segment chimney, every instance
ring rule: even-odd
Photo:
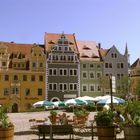
[[[98,47],[100,50],[101,46],[101,43],[98,43]]]

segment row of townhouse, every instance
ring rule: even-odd
[[[108,88],[104,86],[107,82],[101,82],[102,76],[110,76],[112,75],[116,77],[116,81],[122,77],[128,75],[128,55],[127,46],[124,55],[120,54],[116,47],[114,46],[109,49],[103,49],[100,45],[93,41],[79,41],[75,39],[75,34],[65,34],[45,33],[45,40],[44,45],[32,44],[19,44],[12,42],[0,42],[0,104],[4,105],[5,104],[10,105],[11,109],[11,112],[15,112],[26,111],[30,109],[33,103],[37,101],[47,99],[52,101],[63,100],[87,95],[92,96],[97,96],[110,93],[110,87]]]

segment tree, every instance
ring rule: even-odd
[[[131,85],[130,77],[128,76],[123,76],[123,77],[117,80],[117,93],[121,96],[125,98],[130,94],[130,83]]]

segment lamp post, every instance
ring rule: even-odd
[[[110,74],[110,89],[111,103],[111,110],[113,110],[113,92],[117,91],[116,90],[116,81],[115,76],[111,76]]]
[[[111,110],[113,110],[113,101],[112,88],[112,76],[110,76],[110,90],[111,102]]]

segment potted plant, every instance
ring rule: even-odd
[[[49,118],[52,124],[56,124],[57,114],[58,113],[54,110],[52,110],[51,109]]]
[[[124,107],[123,109],[124,113],[123,111],[126,121],[125,119],[124,128],[125,139],[128,140],[136,140],[140,139],[140,101],[134,101],[132,102],[128,102]]]
[[[76,118],[78,124],[78,122],[81,123],[79,122],[84,123],[87,121],[89,113],[86,109],[82,108],[78,109],[78,108],[74,110],[74,114]]]
[[[12,140],[13,139],[14,131],[14,125],[11,123],[7,114],[7,107],[0,107],[0,139],[7,140]]]
[[[97,131],[98,139],[101,140],[114,140],[116,136],[115,126],[113,124],[113,119],[114,115],[113,111],[109,110],[102,110],[104,111],[99,111],[95,117],[95,119],[97,126]]]

